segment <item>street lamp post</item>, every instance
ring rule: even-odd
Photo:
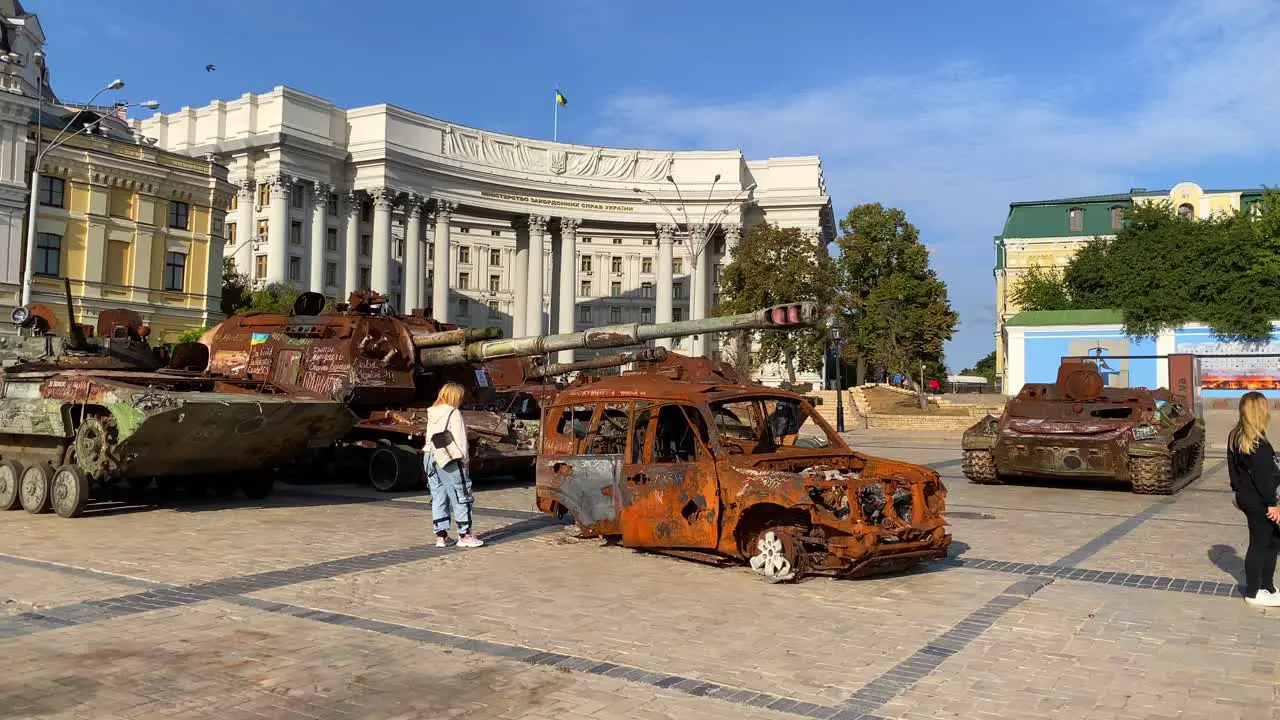
[[[41,149],[43,118],[43,79],[39,83],[35,157],[31,173],[23,286],[21,301],[23,306],[28,305],[31,300],[34,270],[34,258],[36,247],[36,234],[40,172],[43,159],[48,152],[60,146],[73,137],[85,132],[96,123],[89,123],[68,134],[68,130],[77,118],[88,109],[103,92],[122,89],[125,83],[117,78],[96,92],[67,122],[51,142]],[[156,109],[160,106],[156,100],[137,103],[125,103],[116,107],[145,107],[149,109]],[[38,62],[44,59],[43,53],[36,53],[35,58]]]
[[[828,318],[828,326],[831,338],[835,344],[836,354],[835,358],[836,368],[836,393],[837,432],[841,433],[845,432],[845,424],[843,403],[842,362],[842,331],[835,318]]]

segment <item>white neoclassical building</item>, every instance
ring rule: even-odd
[[[135,121],[135,129],[165,149],[197,156],[211,155],[229,167],[240,192],[227,214],[226,255],[258,282],[288,281],[335,298],[365,287],[387,294],[397,308],[422,308],[441,321],[503,328],[509,337],[562,331],[623,322],[656,322],[705,317],[715,302],[715,282],[744,228],[763,222],[801,229],[813,242],[827,243],[834,237],[834,220],[818,156],[747,160],[740,151],[654,151],[582,146],[505,135],[461,126],[386,104],[348,109],[287,87]],[[705,336],[685,341],[682,351],[712,354]]]

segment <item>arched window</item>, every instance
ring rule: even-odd
[[[1123,207],[1114,207],[1110,209],[1111,223],[1111,228],[1113,231],[1117,231],[1121,230],[1123,225],[1124,211]]]
[[[1183,218],[1191,219],[1195,217],[1195,212],[1193,206],[1188,203],[1184,203],[1179,206],[1177,211],[1179,216]]]
[[[1083,220],[1084,210],[1080,208],[1073,208],[1069,210],[1069,227],[1071,232],[1079,232],[1083,230]]]

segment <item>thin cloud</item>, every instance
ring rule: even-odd
[[[1280,115],[1280,67],[1273,60],[1280,43],[1280,4],[1269,0],[1184,0],[1163,5],[1131,3],[1121,20],[1141,23],[1136,43],[1113,52],[1124,69],[1099,80],[1092,91],[1108,90],[1126,102],[1086,103],[1081,89],[1055,93],[1043,79],[1027,81],[968,62],[947,65],[925,74],[860,77],[782,97],[751,98],[731,103],[707,103],[649,92],[621,94],[610,101],[592,135],[593,141],[624,146],[741,148],[751,157],[820,153],[838,215],[857,202],[882,201],[903,208],[920,227],[964,323],[948,350],[954,367],[970,363],[991,349],[994,323],[991,237],[1000,231],[1010,201],[1058,196],[1124,191],[1139,177],[1173,172],[1194,181],[1200,164],[1280,155],[1280,134],[1274,133],[1274,119]]]

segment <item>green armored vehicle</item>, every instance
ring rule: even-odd
[[[0,510],[54,511],[66,518],[83,514],[93,488],[125,481],[134,487],[175,482],[207,484],[224,491],[240,490],[255,500],[270,494],[274,470],[306,454],[310,448],[327,446],[350,430],[357,418],[339,402],[295,392],[287,394],[269,382],[213,378],[192,369],[207,365],[207,349],[196,343],[179,345],[168,362],[147,343],[148,330],[137,313],[127,310],[103,310],[95,327],[78,325],[72,315],[68,285],[68,316],[60,337],[57,317],[41,304],[17,309],[13,315],[19,333],[0,342],[4,367],[0,379]]]

